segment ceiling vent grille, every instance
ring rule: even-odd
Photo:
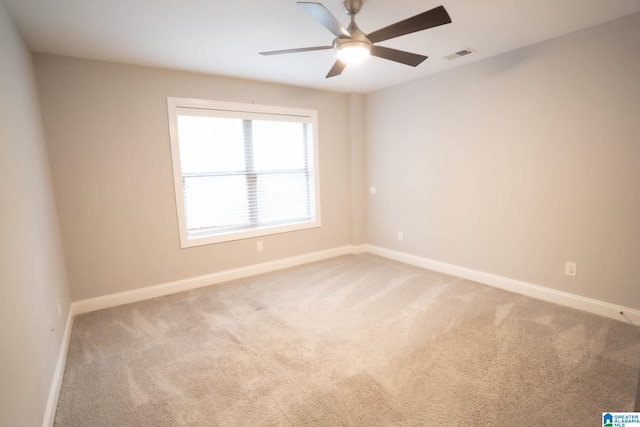
[[[444,57],[447,59],[451,60],[464,56],[468,55],[475,52],[474,50],[470,49],[467,48],[446,56]]]

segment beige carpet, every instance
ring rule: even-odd
[[[337,258],[233,282],[77,316],[75,320],[55,425],[60,426],[439,426],[599,426],[602,411],[632,411],[640,361],[640,327],[554,305],[471,282],[364,254]]]

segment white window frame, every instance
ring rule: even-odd
[[[319,227],[321,226],[320,191],[320,181],[318,131],[318,117],[316,110],[302,109],[264,105],[237,103],[187,98],[167,97],[175,196],[181,247],[186,248],[197,246],[257,237]],[[308,158],[310,181],[311,220],[282,225],[264,226],[233,231],[221,232],[205,236],[189,238],[187,231],[177,124],[180,109],[199,109],[198,115],[206,115],[256,120],[258,119],[267,120],[276,118],[280,121],[290,121],[309,124],[312,128],[310,134],[313,140],[308,145]]]

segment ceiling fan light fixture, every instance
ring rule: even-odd
[[[370,55],[371,45],[361,42],[352,42],[348,43],[344,43],[336,46],[337,58],[346,64],[355,64],[359,63],[363,61]]]

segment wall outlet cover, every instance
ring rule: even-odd
[[[572,262],[566,262],[565,267],[565,275],[575,277],[577,272],[577,264]]]

